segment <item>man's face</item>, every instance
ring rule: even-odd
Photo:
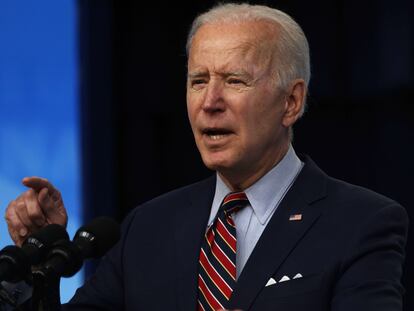
[[[269,37],[276,34],[269,31],[269,25],[263,22],[248,22],[240,24],[227,24],[203,25],[194,36],[189,54],[187,90],[187,105],[188,113],[197,146],[201,154],[203,161],[208,168],[218,171],[226,181],[232,185],[242,183],[256,175],[260,177],[278,162],[281,154],[287,150],[289,144],[288,129],[283,123],[285,108],[285,94],[276,87],[274,68],[274,58]]]

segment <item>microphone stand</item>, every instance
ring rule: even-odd
[[[0,307],[5,304],[10,306],[18,310],[18,305],[16,300],[0,283]]]
[[[61,311],[60,292],[60,276],[54,273],[53,270],[46,268],[42,268],[32,272],[33,280],[32,310],[37,311]]]

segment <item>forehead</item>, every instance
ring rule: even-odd
[[[277,26],[273,23],[262,21],[250,21],[252,22],[234,23],[219,23],[203,25],[196,33],[193,38],[189,53],[189,68],[196,66],[201,66],[207,63],[211,64],[214,63],[218,66],[231,65],[232,62],[246,62],[254,64],[268,63],[272,56],[274,50],[273,46],[277,38]]]

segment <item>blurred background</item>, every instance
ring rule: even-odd
[[[175,2],[152,2],[96,0],[27,1],[3,0],[0,5],[0,202],[3,209],[23,188],[19,183],[23,176],[38,175],[47,176],[61,190],[70,213],[70,230],[99,215],[109,215],[120,220],[136,205],[162,193],[209,176],[213,173],[204,168],[195,146],[187,119],[185,98],[186,62],[185,48],[186,36],[193,18],[217,2],[204,0],[180,6]],[[250,3],[266,4],[283,10],[295,18],[305,31],[311,47],[312,75],[307,112],[295,128],[294,146],[298,152],[310,155],[320,167],[332,176],[375,190],[400,202],[412,217],[414,200],[411,194],[414,172],[414,4],[411,0],[319,1],[287,1],[250,1]],[[407,290],[405,311],[413,308],[413,230],[409,234],[404,281]],[[5,222],[0,222],[1,247],[9,243]],[[77,287],[83,274],[78,274],[77,279],[70,279],[69,286]],[[69,297],[74,293],[69,287],[62,292]],[[84,272],[87,276],[94,268],[90,264]]]
[[[71,217],[68,228],[71,237],[82,222],[82,182],[80,149],[81,137],[79,106],[79,53],[78,14],[76,1],[65,0],[61,1],[48,0],[34,1],[25,1],[1,0],[0,5],[0,207],[3,215],[8,203],[26,189],[21,185],[21,179],[25,176],[47,176],[62,192]],[[72,279],[62,279],[62,300],[66,301],[73,295],[74,291],[83,281],[83,274],[79,273]],[[4,218],[0,223],[0,248],[13,243],[7,232],[7,228]]]

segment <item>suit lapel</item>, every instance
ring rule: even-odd
[[[229,309],[237,309],[248,310],[258,294],[263,288],[268,280],[277,270],[295,247],[320,216],[321,211],[314,202],[326,196],[326,177],[316,166],[310,159],[305,159],[305,165],[297,179],[275,212],[255,247],[238,280],[228,306]],[[301,214],[303,219],[299,221],[289,221],[290,215]]]
[[[190,196],[177,214],[174,221],[176,253],[177,281],[178,310],[196,310],[196,304],[198,285],[198,264],[201,242],[204,235],[211,208],[215,187],[215,176],[196,185],[194,190],[189,192]]]

